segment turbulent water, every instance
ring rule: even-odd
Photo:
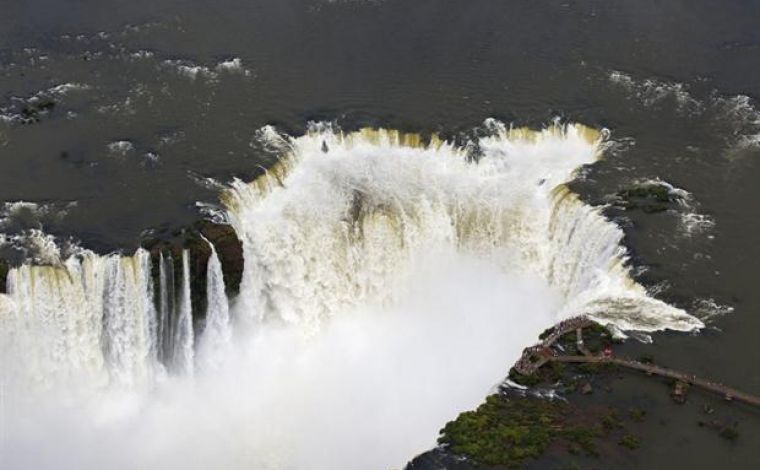
[[[318,123],[306,135],[292,139],[266,127],[258,135],[282,154],[280,161],[254,182],[235,181],[222,195],[229,218],[243,243],[245,266],[240,295],[230,303],[226,296],[221,264],[214,248],[208,262],[206,321],[194,332],[188,251],[183,252],[177,277],[172,260],[161,255],[154,268],[149,254],[97,256],[86,251],[50,266],[25,265],[8,273],[9,294],[0,296],[2,329],[3,449],[11,468],[386,468],[399,465],[434,444],[438,429],[460,411],[473,407],[503,378],[509,365],[540,331],[561,319],[582,314],[624,330],[700,329],[701,321],[650,296],[630,275],[620,229],[566,187],[582,167],[601,159],[605,148],[603,134],[579,125],[551,126],[541,131],[510,128],[489,120],[480,131],[484,136],[462,147],[430,137],[373,128],[347,134]]]
[[[701,323],[684,313],[650,297],[629,277],[622,231],[603,217],[597,209],[583,204],[565,185],[582,165],[591,164],[601,156],[600,134],[582,126],[552,127],[540,132],[508,128],[491,120],[485,126],[493,134],[477,141],[477,162],[464,150],[436,140],[424,145],[420,136],[376,129],[342,135],[320,125],[301,139],[277,142],[280,138],[267,132],[273,144],[288,148],[285,159],[253,184],[236,183],[227,196],[233,223],[244,244],[246,267],[241,294],[247,314],[261,321],[273,317],[312,328],[336,312],[365,301],[389,301],[404,287],[404,273],[415,267],[417,258],[435,253],[456,252],[487,259],[507,272],[537,275],[564,298],[558,319],[581,314],[628,329],[651,330],[664,329],[691,330]]]

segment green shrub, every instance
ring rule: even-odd
[[[618,443],[618,444],[631,450],[634,450],[640,447],[640,441],[637,437],[630,434],[625,434],[627,435],[622,436]]]

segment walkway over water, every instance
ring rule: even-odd
[[[740,401],[760,408],[760,397],[733,389],[723,384],[700,378],[695,375],[681,372],[652,364],[620,357],[615,357],[611,354],[594,355],[584,346],[582,333],[584,328],[591,326],[593,322],[582,317],[578,317],[573,319],[562,322],[556,326],[553,332],[539,344],[525,349],[522,356],[514,366],[516,371],[524,375],[531,375],[548,362],[613,364],[631,369],[642,371],[650,375],[654,375],[670,378],[722,395],[725,399]],[[551,347],[559,338],[574,330],[576,331],[577,348],[582,355],[570,355],[558,354]]]

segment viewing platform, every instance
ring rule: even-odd
[[[514,366],[515,371],[523,375],[531,375],[548,362],[612,364],[630,369],[642,371],[649,375],[670,378],[682,383],[692,385],[723,396],[727,400],[733,400],[742,402],[753,406],[760,407],[760,397],[736,390],[723,384],[671,369],[652,364],[621,357],[615,357],[610,347],[599,354],[593,354],[585,346],[583,339],[583,330],[596,323],[583,317],[576,317],[557,324],[552,332],[538,344],[525,349],[521,357]],[[553,347],[560,338],[574,329],[576,333],[576,346],[579,354],[562,354],[557,351]],[[683,387],[678,387],[678,394],[685,394]]]

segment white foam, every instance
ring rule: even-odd
[[[5,415],[15,432],[4,437],[5,462],[12,468],[129,468],[384,469],[401,466],[412,456],[433,446],[439,428],[463,410],[476,406],[504,377],[509,366],[543,329],[565,317],[584,313],[623,330],[694,329],[702,322],[653,298],[630,278],[621,230],[565,187],[580,167],[600,157],[599,134],[581,126],[553,127],[537,132],[513,129],[491,120],[491,135],[478,141],[479,159],[451,144],[393,131],[338,132],[318,123],[307,136],[284,139],[282,160],[254,183],[236,182],[224,196],[229,218],[243,242],[245,265],[240,297],[232,305],[227,329],[223,277],[215,256],[208,261],[209,323],[222,326],[208,343],[204,332],[196,352],[190,310],[189,259],[184,251],[178,296],[174,296],[172,264],[160,257],[158,311],[152,305],[150,258],[141,250],[134,257],[82,255],[56,267],[25,266],[11,271],[11,295],[0,297],[3,375],[7,393]],[[185,374],[165,376],[158,362],[169,349],[173,368]],[[43,383],[51,394],[37,395],[10,383]],[[193,367],[212,358],[203,343],[212,345],[213,367]],[[271,140],[279,134],[270,129],[259,135]]]
[[[631,75],[618,71],[613,71],[608,74],[610,82],[624,87],[630,91],[636,99],[640,100],[645,106],[650,107],[659,104],[665,100],[670,99],[675,100],[678,111],[686,113],[698,113],[702,111],[703,104],[693,97],[684,84],[675,82],[668,82],[650,78],[639,80],[634,79]]]
[[[163,61],[164,65],[174,69],[177,73],[194,81],[198,78],[204,78],[212,80],[217,78],[217,73],[208,67],[196,64],[186,60],[167,59]]]
[[[760,112],[747,95],[723,96],[714,91],[708,96],[703,98],[695,97],[686,84],[650,78],[638,79],[621,71],[613,71],[608,74],[608,80],[613,84],[624,88],[629,94],[629,98],[638,101],[645,107],[650,108],[661,105],[670,99],[675,100],[677,112],[685,116],[706,117],[716,123],[720,138],[727,141],[730,149],[729,156],[736,152],[749,148],[754,150],[760,143]]]
[[[110,152],[115,155],[124,156],[134,151],[135,148],[133,143],[130,141],[124,140],[120,140],[109,143],[107,147]]]

